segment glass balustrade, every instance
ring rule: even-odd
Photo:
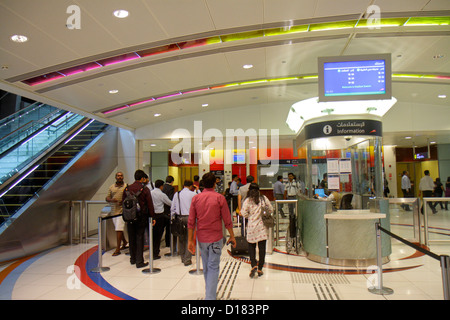
[[[42,153],[59,139],[72,127],[84,118],[83,116],[71,113],[67,113],[52,123],[43,130],[39,130],[27,136],[28,138],[11,150],[9,149],[0,155],[0,184],[2,184],[11,177],[21,170],[35,158]]]

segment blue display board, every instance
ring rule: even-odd
[[[390,55],[371,56],[363,55],[361,56],[344,56],[319,58],[319,101],[371,100],[391,99],[391,76]]]

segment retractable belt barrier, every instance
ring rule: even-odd
[[[443,290],[444,300],[450,300],[450,272],[449,274],[450,259],[448,255],[438,255],[412,243],[400,237],[381,227],[381,223],[376,223],[377,243],[377,253],[378,276],[379,276],[378,283],[378,287],[374,288],[369,288],[369,291],[376,294],[389,294],[393,292],[392,289],[387,288],[383,287],[382,283],[382,273],[381,250],[381,231],[393,238],[415,249],[420,252],[425,254],[439,261],[440,260],[443,285]]]
[[[99,273],[109,271],[110,269],[109,267],[105,267],[103,266],[102,257],[103,250],[102,249],[102,241],[104,225],[104,221],[110,219],[121,216],[123,215],[121,214],[117,215],[111,216],[99,216],[98,219],[98,265],[97,267],[92,269],[91,272],[94,272]]]

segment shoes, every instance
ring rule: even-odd
[[[117,256],[121,254],[121,252],[120,251],[116,251],[111,255],[113,256]]]
[[[153,260],[157,260],[161,258],[161,256],[159,255],[156,256],[155,257],[154,255]]]
[[[144,263],[136,264],[136,268],[142,268],[148,266],[149,263],[147,262]]]
[[[192,265],[192,261],[188,260],[190,261],[185,261],[184,264],[184,266],[187,266]]]
[[[258,273],[258,277],[261,277],[263,274],[262,270],[258,270],[257,273]]]
[[[256,266],[252,268],[250,273],[249,276],[251,278],[256,278],[257,271],[257,267]]]

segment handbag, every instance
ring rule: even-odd
[[[269,213],[269,209],[265,202],[265,200],[261,197],[262,204],[264,202],[261,207],[261,218],[265,227],[270,228],[272,228],[274,225],[274,218],[270,212]]]
[[[176,214],[172,220],[171,221],[171,232],[173,236],[179,237],[184,236],[184,235],[186,231],[185,225],[180,215]]]
[[[181,237],[185,235],[187,231],[187,227],[183,221],[181,214],[181,211],[178,213],[180,214],[175,214],[172,220],[171,221],[171,228],[170,228],[172,235],[176,236],[177,237]],[[179,209],[180,211],[181,209],[181,204],[179,196],[179,191],[178,193],[178,201]]]

